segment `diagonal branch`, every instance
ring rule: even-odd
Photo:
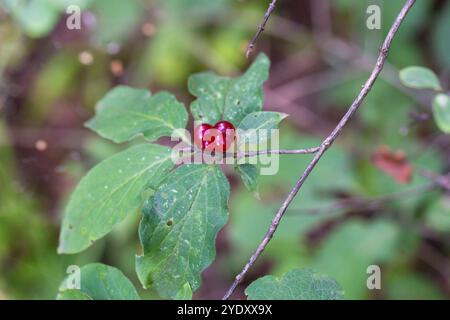
[[[391,44],[401,24],[412,7],[417,0],[407,0],[388,33],[381,48],[376,64],[370,76],[363,86],[359,94],[343,117],[335,128],[330,134],[322,143],[318,151],[301,176],[285,200],[273,219],[269,228],[263,239],[243,269],[236,277],[231,286],[225,294],[223,300],[228,299],[264,250],[276,231],[281,220],[289,206],[310,174],[326,151],[338,137],[345,126],[362,104],[365,98],[371,90],[374,84],[382,70],[386,61]]]
[[[272,0],[267,10],[261,23],[258,27],[257,31],[252,40],[249,44],[246,51],[246,57],[248,58],[251,54],[253,51],[257,41],[262,33],[265,29],[265,27],[268,21],[270,16],[275,8],[275,7],[277,0]]]

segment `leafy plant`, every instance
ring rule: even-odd
[[[230,188],[228,181],[218,165],[198,164],[184,164],[175,168],[173,155],[170,148],[151,143],[164,136],[169,136],[186,127],[188,115],[184,106],[171,93],[161,92],[153,95],[146,90],[120,86],[110,91],[96,106],[96,115],[85,125],[101,136],[119,144],[143,137],[146,142],[131,147],[103,161],[92,169],[81,181],[73,193],[67,206],[60,234],[59,253],[79,253],[107,234],[119,223],[142,208],[143,214],[139,229],[139,236],[144,254],[136,256],[136,271],[139,279],[144,287],[154,287],[161,297],[179,299],[190,299],[200,285],[200,274],[215,259],[215,241],[218,231],[227,223]],[[209,72],[190,76],[188,87],[192,94],[197,97],[190,109],[195,120],[206,122],[228,121],[240,129],[275,129],[286,114],[262,111],[263,98],[262,85],[268,76],[269,60],[262,53],[242,76],[235,78],[222,77]],[[99,265],[89,265],[81,269],[81,281],[86,283],[80,291],[63,290],[59,298],[88,299],[117,299],[134,296],[127,288],[127,293],[113,292],[103,295],[97,292],[109,281],[125,282],[115,269]],[[256,190],[257,167],[249,164],[240,164],[235,168],[251,191]],[[241,141],[253,144],[257,143],[258,137],[244,133]],[[184,135],[184,142],[190,142]]]
[[[123,275],[121,271],[115,268],[96,263],[92,264],[86,265],[80,269],[80,289],[69,289],[72,281],[78,281],[78,279],[74,279],[75,274],[68,276],[62,284],[57,298],[61,300],[139,300],[139,297],[135,289],[129,280]]]
[[[162,137],[175,136],[189,144],[188,152],[194,153],[199,151],[183,131],[186,127],[188,115],[183,105],[170,93],[162,92],[152,96],[147,90],[118,87],[105,96],[96,106],[96,116],[85,125],[103,137],[117,143],[133,141],[140,136],[147,142],[135,145],[105,160],[96,166],[82,179],[69,201],[62,226],[58,252],[63,253],[77,253],[84,250],[108,233],[129,215],[141,209],[144,213],[138,230],[143,253],[136,257],[136,272],[143,286],[154,288],[162,298],[190,299],[200,285],[200,274],[215,259],[215,238],[228,219],[228,202],[230,187],[226,177],[217,164],[183,164],[176,166],[181,156],[165,146],[152,143]],[[189,90],[197,99],[189,106],[194,119],[210,127],[225,123],[227,127],[249,130],[237,136],[250,146],[261,142],[261,137],[252,133],[259,129],[274,129],[287,116],[278,112],[262,112],[263,98],[262,85],[268,78],[269,60],[262,53],[242,76],[235,78],[222,77],[208,72],[190,76],[188,83]],[[298,150],[261,150],[267,153],[315,154],[273,218],[267,233],[224,297],[228,299],[266,247],[277,229],[283,216],[304,183],[329,148],[335,141],[352,116],[360,107],[383,69],[393,39],[405,17],[414,4],[415,0],[407,0],[391,28],[383,44],[376,64],[357,97],[332,132],[316,147]],[[338,299],[343,297],[343,290],[335,280],[306,269],[296,269],[279,278],[269,276],[257,280],[245,291],[250,299]],[[114,269],[101,265],[90,265],[81,269],[81,279],[85,284],[75,290],[62,285],[60,296],[79,299],[107,299],[136,298],[126,279]],[[403,81],[413,87],[442,91],[436,76],[426,70],[415,68],[402,74]],[[259,165],[243,161],[234,166],[247,188],[256,194]],[[250,55],[274,7],[274,0],[247,51]],[[258,154],[251,148],[242,152],[239,148],[233,157],[246,159]],[[110,281],[126,291],[112,289],[102,281]],[[367,261],[379,257],[378,252],[371,252]],[[397,235],[387,232],[387,243]],[[227,139],[222,132],[213,139]],[[348,239],[346,233],[342,232],[344,240]],[[394,230],[387,224],[388,230]]]
[[[437,93],[434,97],[432,105],[433,113],[436,124],[440,130],[447,134],[450,134],[450,94],[445,93],[437,76],[432,70],[423,67],[411,66],[400,71],[400,79],[405,86],[416,89],[429,89],[434,91]]]
[[[307,269],[297,269],[286,273],[282,278],[278,278],[271,276],[265,276],[255,281],[247,288],[245,292],[249,300],[337,300],[343,298],[343,292],[341,286],[332,278],[318,274],[311,270]]]

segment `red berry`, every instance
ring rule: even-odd
[[[235,130],[235,128],[232,123],[231,123],[227,121],[221,121],[217,123],[216,123],[214,127],[220,131],[224,133],[225,133],[226,130]]]
[[[235,128],[232,123],[231,123],[227,121],[221,121],[217,123],[216,123],[214,127],[222,133],[220,139],[216,139],[216,144],[219,150],[223,152],[225,152],[230,147],[233,142],[235,138]]]
[[[204,136],[207,130],[214,128],[211,125],[207,124],[201,124],[194,129],[194,142],[197,146],[197,147],[202,149],[203,151],[209,143],[213,141],[206,141],[204,140]]]
[[[235,130],[234,125],[227,121],[220,121],[213,127],[209,124],[202,124],[198,126],[194,129],[194,143],[200,148],[209,152],[216,151],[221,152],[225,152],[233,142],[235,138]]]

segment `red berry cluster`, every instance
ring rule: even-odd
[[[200,148],[209,152],[215,151],[224,152],[231,146],[234,141],[235,137],[235,128],[231,122],[225,121],[220,121],[213,126],[205,123],[198,126],[194,129],[194,143]]]

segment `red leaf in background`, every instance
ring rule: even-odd
[[[394,178],[395,181],[399,183],[406,184],[411,182],[413,170],[413,166],[409,162],[406,157],[405,153],[401,150],[396,151],[392,151],[389,147],[385,146],[380,146],[376,151],[372,158],[372,162],[374,165],[385,173]]]

